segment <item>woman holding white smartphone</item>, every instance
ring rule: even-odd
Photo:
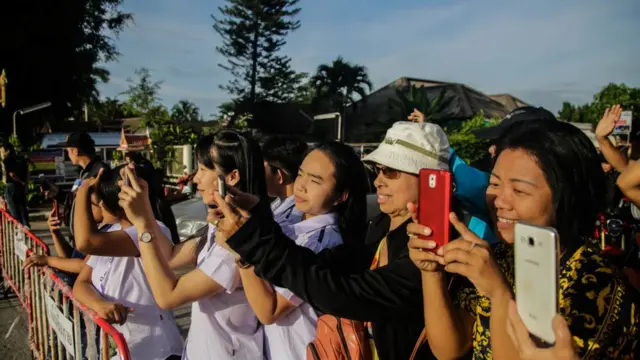
[[[598,248],[590,245],[595,219],[604,202],[603,194],[604,180],[595,148],[584,134],[572,125],[556,121],[527,121],[512,125],[499,141],[487,196],[487,202],[500,242],[492,247],[478,238],[453,216],[451,220],[462,237],[431,253],[434,244],[416,237],[431,230],[416,223],[407,226],[412,238],[409,242],[410,257],[422,272],[426,332],[433,352],[439,358],[458,358],[472,348],[474,359],[520,359],[520,351],[510,339],[507,330],[508,308],[513,296],[513,262],[514,224],[520,222],[555,228],[559,235],[559,311],[566,319],[575,342],[577,355],[584,358],[631,358],[637,351],[640,302],[617,271],[601,256]],[[455,276],[452,291],[447,291],[448,273]]]

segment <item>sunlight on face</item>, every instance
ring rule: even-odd
[[[408,215],[407,204],[410,202],[417,203],[419,194],[419,177],[415,175],[395,170],[386,169],[386,175],[381,166],[377,166],[378,174],[374,182],[377,193],[377,199],[381,212],[389,215],[392,217]]]
[[[306,156],[300,167],[298,175],[294,183],[294,187],[295,203],[296,209],[304,213],[306,218],[329,213],[335,205],[338,197],[335,193],[335,187],[336,183],[335,174],[335,167],[330,159],[321,150],[314,150]]]
[[[528,153],[522,150],[504,150],[499,156],[494,167],[486,194],[487,205],[496,227],[496,233],[500,239],[512,244],[514,240],[514,223],[520,221],[535,225],[546,226],[552,226],[553,212],[551,189],[545,177],[536,160]]]

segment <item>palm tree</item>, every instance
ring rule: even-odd
[[[178,123],[190,123],[200,121],[199,109],[193,102],[186,100],[181,100],[176,104],[174,105],[171,111],[171,119]]]
[[[454,99],[452,96],[446,96],[446,89],[442,88],[435,96],[430,97],[428,93],[429,88],[422,86],[411,85],[407,92],[400,89],[396,89],[396,94],[397,98],[393,98],[389,99],[390,117],[391,121],[406,120],[409,115],[416,109],[423,113],[425,117],[425,121],[441,125],[443,113],[448,109]]]
[[[319,100],[328,100],[334,108],[342,113],[345,108],[353,104],[359,98],[364,99],[371,90],[373,85],[369,78],[366,67],[345,61],[342,57],[338,57],[332,64],[323,64],[319,66],[316,73],[310,80],[312,85],[316,92],[316,98]]]

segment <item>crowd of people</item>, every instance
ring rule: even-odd
[[[497,126],[481,130],[475,135],[490,141],[491,172],[484,172],[467,165],[451,147],[444,131],[417,111],[391,127],[377,149],[361,159],[349,145],[330,141],[313,147],[291,136],[273,136],[260,143],[248,135],[227,129],[201,138],[196,145],[197,170],[192,180],[208,208],[207,225],[184,242],[177,241],[173,216],[166,209],[155,173],[134,162],[112,169],[96,160],[89,140],[83,134],[69,136],[66,146],[70,159],[84,168],[74,190],[70,216],[73,239],[70,247],[59,231],[60,221],[52,211],[49,222],[58,256],[31,256],[26,266],[50,265],[68,276],[76,298],[116,326],[126,338],[133,359],[399,359],[631,359],[640,353],[640,292],[629,283],[632,272],[610,261],[594,238],[596,221],[608,205],[606,162],[620,172],[616,189],[640,205],[640,164],[629,160],[607,140],[620,113],[619,106],[608,110],[596,131],[602,154],[581,130],[556,118],[543,108],[527,107],[514,110]],[[544,344],[531,337],[516,309],[517,291],[514,287],[514,225],[518,222],[555,228],[560,237],[558,313],[553,322],[556,344]],[[450,222],[456,230],[448,243],[441,247],[420,237],[433,231],[417,221],[420,169],[451,171],[455,185]],[[171,310],[192,303],[190,332],[183,343]],[[373,171],[380,213],[368,222],[366,196],[370,188],[368,171]],[[219,194],[223,180],[228,195]],[[187,273],[175,270],[191,265]]]

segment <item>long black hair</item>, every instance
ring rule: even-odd
[[[176,244],[180,242],[175,217],[171,209],[165,201],[153,189],[158,187],[157,178],[152,169],[140,166],[135,166],[135,172],[137,177],[141,178],[147,182],[149,186],[149,192],[148,190],[149,199],[155,218],[160,221],[170,230],[172,243]],[[118,203],[118,195],[121,189],[117,182],[121,179],[120,170],[129,165],[122,165],[110,170],[105,169],[102,175],[97,193],[98,197],[103,203],[104,207],[110,212],[122,216],[123,210]]]
[[[497,142],[496,160],[504,150],[523,150],[536,160],[546,179],[552,192],[553,210],[552,226],[558,231],[562,246],[574,248],[585,244],[585,240],[592,236],[598,213],[605,208],[605,178],[596,149],[587,136],[580,130],[571,124],[558,121],[534,121],[520,122],[513,124],[505,135]]]
[[[204,136],[198,141],[195,151],[198,162],[209,169],[218,171],[220,175],[227,175],[236,169],[239,173],[239,182],[234,186],[240,191],[257,196],[261,199],[267,199],[267,190],[262,152],[258,142],[249,135],[230,130],[223,130],[216,133]],[[197,240],[196,253],[200,252],[204,246],[209,227],[205,226],[189,238]]]
[[[319,145],[312,150],[316,150],[320,151],[327,156],[335,167],[335,172],[334,174],[336,182],[334,192],[337,195],[347,192],[348,196],[347,200],[337,205],[335,209],[339,216],[340,224],[340,229],[344,243],[356,246],[363,244],[366,233],[367,223],[366,225],[367,214],[366,197],[368,186],[368,177],[364,165],[352,147],[339,142],[326,142]]]

